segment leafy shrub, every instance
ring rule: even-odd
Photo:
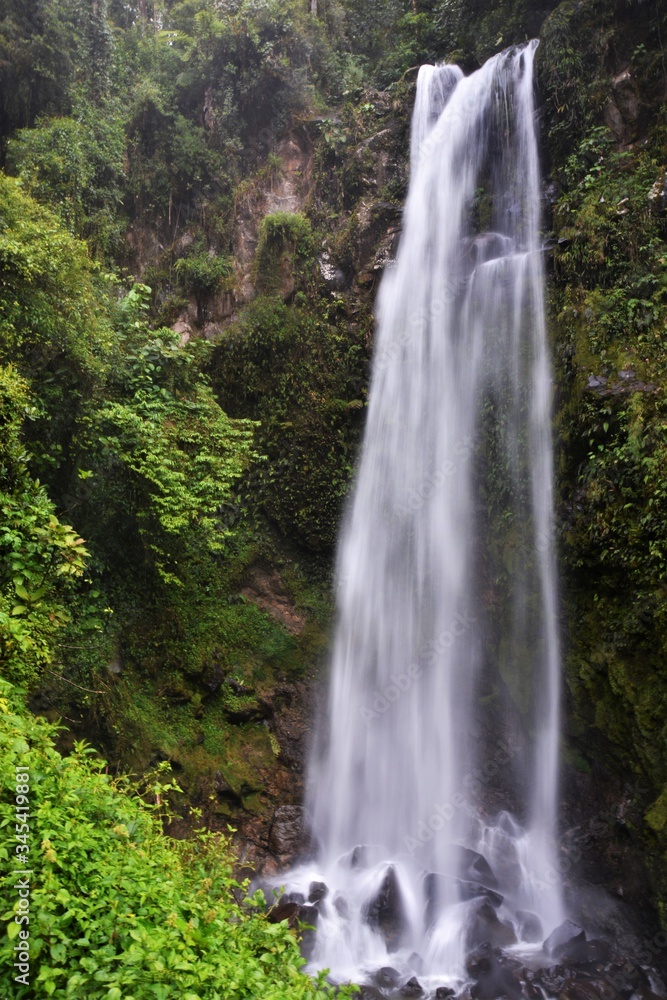
[[[260,501],[271,519],[287,534],[294,534],[314,548],[330,548],[334,542],[358,444],[364,410],[367,359],[363,329],[348,324],[343,311],[339,316],[337,304],[307,308],[297,305],[288,307],[278,298],[260,297],[247,309],[237,326],[231,330],[214,352],[211,361],[211,377],[222,406],[232,415],[260,420],[257,445],[268,460],[255,467],[251,486],[255,505]]]
[[[183,257],[176,261],[175,270],[179,281],[185,292],[194,296],[197,304],[199,322],[203,322],[206,301],[219,289],[224,279],[229,277],[232,272],[232,263],[230,259],[211,253],[204,249],[197,248],[187,256]]]
[[[102,110],[85,104],[75,116],[40,120],[35,128],[20,130],[8,143],[8,168],[22,179],[24,189],[39,201],[51,207],[58,213],[72,233],[88,240],[94,255],[110,259],[122,251],[122,234],[127,221],[123,218],[125,138],[122,118],[118,106],[110,104]]]
[[[28,386],[11,366],[0,367],[0,544],[0,668],[5,676],[17,683],[27,684],[35,680],[41,668],[51,661],[58,631],[71,618],[63,600],[72,582],[82,575],[89,554],[77,532],[59,521],[44,488],[30,476],[26,463],[27,456],[20,440],[21,425],[28,408]]]
[[[286,268],[292,271],[297,279],[304,276],[314,260],[314,241],[310,221],[300,213],[278,212],[264,217],[260,224],[254,264],[254,273],[257,286],[259,291],[266,294],[275,294],[279,289],[282,271]]]
[[[53,746],[57,727],[27,713],[5,682],[0,684],[0,773],[5,787],[16,786],[16,764],[30,767],[29,861],[31,892],[29,917],[31,986],[14,983],[14,949],[21,927],[15,920],[17,904],[15,839],[6,839],[0,857],[4,897],[10,907],[1,916],[5,929],[0,942],[0,986],[17,1000],[46,997],[97,1000],[279,1000],[324,1000],[333,990],[300,974],[301,959],[296,939],[284,923],[271,925],[252,902],[238,903],[244,894],[233,876],[233,860],[227,840],[202,833],[190,841],[172,841],[162,833],[160,820],[165,793],[175,786],[161,769],[144,783],[144,799],[130,780],[110,777],[104,762],[81,742],[66,759]],[[14,832],[15,804],[6,795],[0,808],[0,827]]]
[[[179,336],[170,330],[151,331],[144,317],[150,289],[138,285],[121,304],[121,328],[115,365],[110,365],[104,401],[90,407],[81,421],[77,441],[85,461],[94,473],[86,482],[86,504],[92,523],[91,529],[103,552],[108,536],[114,537],[113,520],[118,517],[136,527],[145,559],[153,561],[164,582],[179,583],[179,561],[185,562],[189,544],[211,553],[221,551],[226,535],[221,518],[222,508],[231,500],[233,484],[240,478],[252,458],[253,423],[242,420],[230,420],[217,403],[205,376],[200,372],[201,352],[207,349],[202,343],[179,347]],[[99,523],[105,525],[100,536]]]

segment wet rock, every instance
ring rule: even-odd
[[[441,986],[436,989],[435,996],[436,1000],[446,1000],[450,997],[455,996],[455,990],[449,987]]]
[[[423,989],[416,977],[412,977],[400,990],[400,995],[406,997],[421,997],[424,993]]]
[[[202,680],[202,686],[206,688],[209,693],[213,693],[221,687],[224,679],[224,674],[221,668],[218,664],[213,664],[205,671]]]
[[[497,908],[503,903],[503,896],[478,882],[463,880],[438,873],[428,873],[424,880],[424,890],[427,901],[426,916],[427,926],[431,926],[437,915],[440,903],[450,895],[452,887],[456,887],[461,900],[468,901],[475,899],[485,900],[493,907]]]
[[[318,263],[321,275],[323,279],[330,288],[335,291],[340,291],[346,286],[346,278],[344,272],[332,262],[331,256],[329,252],[325,250],[318,258]]]
[[[594,939],[587,942],[587,946],[586,950],[587,956],[587,962],[592,963],[604,963],[610,960],[612,950],[611,946],[608,942],[601,939]]]
[[[398,949],[405,927],[405,918],[403,904],[395,870],[392,865],[388,869],[381,886],[374,900],[364,908],[364,918],[371,927],[381,933],[390,952]]]
[[[606,979],[594,980],[582,980],[574,978],[567,978],[559,995],[559,1000],[618,1000],[618,993],[610,981]]]
[[[381,967],[375,975],[375,981],[379,987],[386,988],[393,988],[399,985],[401,978],[400,973],[395,969],[391,967]]]
[[[471,988],[471,996],[476,1000],[495,1000],[499,997],[518,998],[521,994],[521,986],[512,973],[500,964],[490,944],[486,942],[469,954],[466,964],[466,968],[469,974],[475,981]]]
[[[568,963],[586,961],[586,938],[585,931],[577,924],[570,920],[566,920],[554,930],[543,943],[543,949],[546,954],[560,962]]]
[[[349,919],[349,907],[345,898],[339,893],[334,896],[333,903],[334,908],[341,918],[345,919]]]
[[[586,388],[592,391],[598,391],[605,388],[608,382],[607,377],[592,375],[588,377]]]
[[[385,1000],[385,995],[378,989],[374,986],[366,984],[360,986],[360,991],[358,995],[363,1000]]]
[[[279,856],[295,856],[306,847],[306,839],[304,835],[304,812],[302,807],[291,805],[278,806],[275,811],[269,835],[269,846],[272,852]]]
[[[278,875],[280,870],[279,862],[274,858],[268,857],[260,863],[258,870],[265,876],[272,878]]]
[[[529,943],[537,943],[543,939],[543,928],[539,916],[531,911],[517,910],[515,915],[518,923],[517,933],[520,940]]]
[[[367,851],[366,847],[362,845],[357,845],[346,855],[343,856],[340,863],[354,870],[364,865]]]
[[[629,144],[636,138],[637,124],[639,119],[641,104],[641,96],[630,66],[628,65],[612,79],[612,90],[610,98],[604,110],[606,123],[611,130],[617,142],[623,145]]]
[[[555,966],[545,969],[539,970],[535,977],[535,982],[545,990],[551,996],[559,995],[567,979],[567,975],[563,966]]]
[[[462,878],[467,881],[480,884],[492,889],[498,889],[498,881],[488,862],[484,856],[479,853],[467,848],[459,847],[459,871]]]
[[[267,918],[270,923],[279,923],[286,920],[290,923],[290,926],[294,926],[300,910],[299,904],[295,902],[281,902],[269,911]]]
[[[488,942],[481,945],[469,954],[466,960],[466,970],[471,977],[476,978],[485,975],[493,969],[497,963],[491,946]]]
[[[215,770],[213,781],[213,786],[216,792],[219,796],[237,799],[239,802],[240,798],[235,792],[219,770]]]
[[[310,903],[316,904],[323,900],[328,894],[328,888],[325,883],[314,881],[310,885],[308,899]]]
[[[491,904],[485,900],[477,909],[474,918],[467,935],[467,948],[474,948],[488,941],[492,946],[503,948],[509,947],[517,943],[517,938],[513,928],[499,919],[495,910]]]
[[[314,950],[316,939],[316,927],[319,917],[319,913],[316,907],[311,905],[304,905],[299,907],[298,912],[298,919],[299,923],[307,926],[301,929],[300,946],[302,956],[308,961],[311,959]]]
[[[521,979],[522,995],[528,1000],[544,1000],[544,994],[532,979],[529,979],[527,973],[524,971],[524,975]]]
[[[615,379],[608,379],[602,376],[589,376],[586,386],[587,390],[600,397],[626,397],[638,392],[647,393],[655,393],[658,389],[654,383],[646,383],[637,377],[635,372],[631,369],[626,369],[618,372]]]
[[[301,923],[309,925],[316,926],[319,918],[319,912],[316,906],[307,904],[299,906],[298,911],[298,918]]]
[[[480,897],[483,897],[492,906],[496,908],[500,907],[503,902],[503,896],[480,883],[476,882],[459,880],[459,891],[462,900],[466,901]]]
[[[305,897],[302,893],[296,892],[291,892],[282,896],[279,901],[280,904],[289,903],[295,903],[301,906],[305,904]]]

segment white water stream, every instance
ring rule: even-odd
[[[544,317],[544,279],[540,240],[540,181],[533,97],[534,44],[497,55],[467,78],[455,66],[421,68],[412,128],[412,173],[397,264],[385,274],[379,297],[376,345],[366,432],[354,495],[342,536],[337,567],[339,601],[328,706],[311,764],[307,806],[318,845],[317,857],[281,880],[307,898],[311,881],[326,883],[310,969],[330,968],[334,979],[360,982],[383,965],[428,985],[465,981],[465,954],[488,933],[520,948],[548,934],[564,917],[556,863],[559,715],[559,648],[552,506],[551,386]]]

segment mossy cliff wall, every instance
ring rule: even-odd
[[[565,814],[578,828],[565,846],[575,868],[582,853],[584,872],[608,880],[608,887],[639,902],[650,896],[662,907],[667,899],[666,845],[667,709],[665,561],[667,557],[667,444],[665,416],[667,307],[667,84],[664,6],[594,0],[559,4],[542,25],[539,66],[553,236],[549,312],[555,367],[560,532],[567,690],[566,745],[567,772]]]
[[[539,117],[545,178],[544,214],[547,246],[549,328],[554,366],[559,539],[566,692],[564,710],[562,817],[565,833],[561,841],[563,872],[599,883],[649,912],[656,905],[663,923],[667,918],[667,586],[667,403],[667,10],[664,5],[636,0],[566,0],[562,3],[528,4],[520,2],[451,5],[449,41],[459,62],[472,68],[502,46],[538,36]]]

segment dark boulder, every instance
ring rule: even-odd
[[[543,928],[539,916],[531,911],[517,910],[515,915],[518,923],[517,932],[519,939],[524,942],[531,943],[537,943],[543,939]]]
[[[303,956],[308,962],[311,958],[315,947],[316,939],[316,927],[319,917],[319,913],[316,907],[312,905],[302,905],[298,911],[298,919],[301,925],[308,925],[301,928],[300,935],[300,948]]]
[[[427,926],[432,926],[436,919],[442,902],[452,898],[453,890],[463,902],[474,899],[486,900],[492,907],[499,907],[503,901],[503,897],[492,889],[477,882],[463,880],[439,873],[427,873],[424,878],[424,891],[427,903],[426,910],[426,920]]]
[[[313,881],[310,885],[308,899],[310,903],[316,904],[323,900],[328,894],[328,888],[325,883]]]
[[[586,932],[577,924],[568,919],[558,926],[543,943],[543,951],[558,962],[563,962],[567,964],[583,962],[587,961]]]
[[[499,997],[517,998],[521,996],[521,985],[510,971],[501,965],[489,942],[485,942],[469,954],[466,964],[467,972],[474,981],[470,993],[474,1000],[495,1000]]]
[[[481,945],[469,954],[466,960],[466,970],[472,978],[479,978],[479,976],[488,973],[497,963],[492,947],[488,942]]]
[[[379,987],[386,988],[394,988],[399,985],[401,977],[399,972],[395,969],[391,967],[381,967],[375,975],[375,981]]]
[[[436,1000],[448,1000],[448,998],[455,996],[455,990],[449,987],[441,986],[436,989],[435,996]]]
[[[590,980],[582,980],[575,978],[567,978],[559,995],[559,1000],[619,1000],[619,996],[615,988],[608,979]]]
[[[493,907],[497,908],[501,906],[503,902],[503,896],[480,883],[476,882],[460,880],[459,887],[460,896],[463,901],[467,901],[475,898],[482,897]]]
[[[293,926],[299,913],[300,907],[296,902],[281,902],[269,911],[267,919],[271,923],[279,923],[286,920]]]
[[[300,922],[304,924],[316,926],[319,918],[319,912],[316,906],[307,904],[299,907],[298,910],[298,917]]]
[[[537,972],[535,978],[536,984],[541,987],[551,996],[558,996],[562,990],[568,977],[563,966],[558,965],[546,969],[542,969]]]
[[[477,908],[467,933],[466,944],[468,949],[474,948],[488,941],[492,946],[503,948],[510,947],[517,943],[517,937],[512,927],[499,919],[495,908],[485,899]]]
[[[460,877],[464,880],[480,884],[492,889],[498,889],[498,881],[485,857],[477,852],[467,848],[458,847],[458,869]]]
[[[366,860],[367,850],[365,846],[361,845],[358,845],[341,858],[340,863],[353,870],[357,869],[363,866]]]
[[[587,946],[586,950],[588,963],[606,963],[611,958],[612,950],[610,943],[601,939],[594,939],[587,942]]]
[[[281,898],[280,903],[296,903],[300,906],[306,903],[305,897],[302,893],[298,892],[290,892]]]
[[[390,952],[398,949],[405,927],[405,914],[398,881],[394,867],[390,866],[387,871],[376,897],[364,908],[364,917],[369,926],[381,933]]]
[[[405,983],[401,988],[400,995],[404,997],[420,997],[424,995],[424,991],[421,985],[418,981],[416,977],[413,977]]]
[[[385,995],[375,986],[367,984],[360,985],[360,990],[358,996],[363,1000],[385,1000]]]

